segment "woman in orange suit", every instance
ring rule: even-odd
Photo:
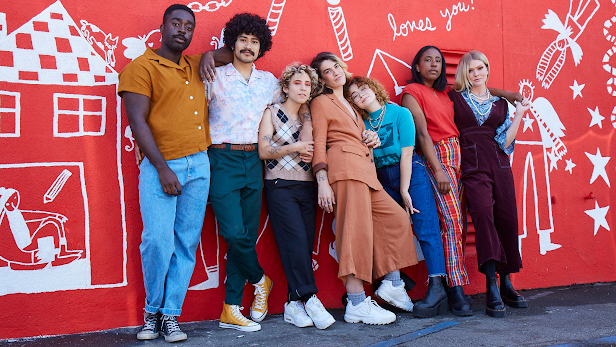
[[[311,103],[314,144],[313,168],[318,184],[318,203],[321,208],[336,215],[336,249],[339,266],[338,276],[345,284],[348,296],[344,320],[350,323],[362,322],[368,324],[387,324],[395,321],[396,315],[380,307],[370,297],[366,297],[363,286],[377,278],[385,276],[374,296],[406,311],[412,311],[413,305],[400,278],[400,269],[417,263],[412,232],[408,215],[387,193],[377,179],[371,148],[378,146],[380,142],[375,132],[366,130],[362,119],[344,97],[344,88],[350,76],[343,61],[333,53],[323,52],[314,57],[311,65],[317,72],[325,88]]]

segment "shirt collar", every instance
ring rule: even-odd
[[[184,54],[182,55],[179,61],[179,65],[155,53],[158,49],[154,50],[149,48],[147,48],[144,54],[147,59],[156,61],[160,64],[165,66],[174,68],[185,69],[185,68],[190,65],[186,62]]]
[[[239,75],[242,80],[243,78],[239,72],[232,63],[230,63],[225,66],[226,68],[226,75],[230,76],[233,75]],[[255,65],[253,62],[252,66],[251,77],[249,78],[259,78],[261,77],[260,72],[260,70],[257,70]]]

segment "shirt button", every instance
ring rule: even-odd
[[[191,101],[193,98],[193,96],[190,96]]]
[[[200,126],[198,126],[198,129],[201,130],[203,128]]]
[[[369,153],[368,154],[367,152],[366,157],[369,157]]]
[[[190,81],[185,81],[185,85],[186,83],[188,86],[189,82]]]
[[[196,115],[199,113],[196,111],[193,113]]]
[[[371,160],[371,164],[373,162],[372,158]]]

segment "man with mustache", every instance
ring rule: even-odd
[[[157,50],[147,49],[145,53],[127,65],[119,75],[118,94],[123,98],[126,115],[136,141],[145,157],[139,167],[139,199],[143,225],[140,248],[146,298],[145,303],[144,325],[137,335],[138,340],[151,340],[163,335],[168,343],[184,340],[188,337],[180,328],[177,322],[194,268],[206,207],[210,181],[210,168],[207,150],[211,143],[208,125],[208,107],[204,96],[205,90],[199,75],[199,63],[201,55],[188,56],[181,53],[190,45],[195,25],[194,12],[185,5],[176,4],[168,7],[164,14],[161,28],[161,47]]]
[[[229,61],[232,54],[232,62],[215,69],[216,78],[206,85],[206,97],[209,103],[210,131],[212,142],[209,153],[211,162],[212,182],[210,190],[210,200],[220,227],[220,233],[228,244],[225,287],[226,293],[219,325],[222,328],[230,328],[242,331],[256,331],[261,329],[260,323],[268,312],[267,300],[273,283],[260,266],[255,248],[259,227],[262,197],[262,164],[257,151],[258,130],[262,115],[267,106],[280,99],[277,79],[269,72],[257,70],[253,63],[271,48],[272,42],[270,31],[264,19],[256,15],[245,13],[236,15],[226,23],[224,34],[225,48],[217,50],[216,54],[223,53],[224,58],[216,61]],[[251,308],[251,320],[244,317],[240,310],[246,280],[255,287],[255,296]],[[215,52],[207,52],[208,56],[213,57]]]

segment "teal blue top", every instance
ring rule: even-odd
[[[407,108],[392,104],[385,104],[386,110],[379,128],[378,119],[381,113],[381,109],[370,114],[370,120],[364,120],[365,125],[367,130],[377,131],[381,142],[381,145],[373,150],[373,154],[377,168],[397,164],[400,162],[401,152],[401,148],[411,146],[415,146],[415,133],[416,135],[415,125],[411,113]],[[376,126],[373,129],[372,125]]]

